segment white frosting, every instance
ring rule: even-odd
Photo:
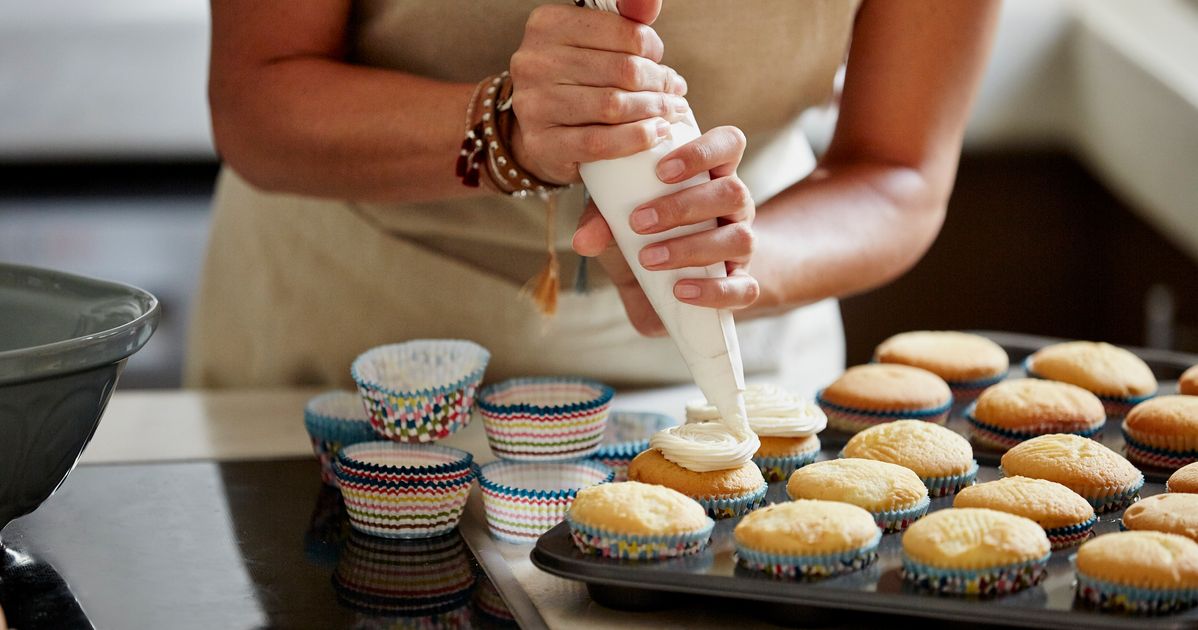
[[[697,472],[706,472],[736,468],[750,460],[760,446],[757,436],[750,433],[747,438],[740,438],[720,422],[705,422],[681,425],[660,431],[650,439],[650,448],[660,450],[666,459],[684,468]]]
[[[800,438],[818,433],[826,427],[827,420],[823,411],[812,401],[792,394],[777,386],[768,384],[752,384],[744,391],[749,427],[759,436]],[[686,413],[688,423],[721,420],[719,410],[705,400],[695,400],[687,404]]]

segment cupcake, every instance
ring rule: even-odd
[[[1198,493],[1198,463],[1193,463],[1185,466],[1174,472],[1168,479],[1165,485],[1167,492],[1188,493]]]
[[[817,402],[827,415],[829,427],[846,432],[855,432],[883,423],[902,418],[912,418],[940,424],[945,422],[952,404],[952,395],[948,385],[939,376],[922,369],[903,365],[885,364],[867,364],[850,368],[834,382],[817,394]]]
[[[852,572],[872,564],[876,559],[881,533],[869,512],[854,505],[829,501],[800,500],[761,508],[746,515],[734,529],[737,562],[747,569],[766,572],[779,577],[825,577]]]
[[[985,508],[1013,514],[1031,519],[1043,528],[1054,550],[1076,545],[1090,537],[1097,522],[1097,517],[1090,503],[1068,488],[1058,483],[1041,479],[1013,476],[965,488],[954,499],[953,506],[957,508]]]
[[[611,411],[607,419],[606,427],[602,442],[596,451],[590,455],[589,459],[599,462],[611,468],[614,474],[614,481],[626,481],[628,466],[634,457],[648,448],[651,436],[661,430],[677,425],[677,420],[667,415],[649,412]]]
[[[1076,554],[1077,598],[1090,605],[1107,611],[1148,614],[1168,613],[1188,608],[1198,603],[1198,543],[1179,535],[1149,531],[1124,531],[1100,536],[1083,544]]]
[[[902,576],[918,588],[942,594],[985,596],[1003,595],[1037,585],[1046,577],[1048,560],[1051,555],[1051,545],[1043,529],[1032,520],[1012,514],[983,508],[952,508],[933,513],[915,523],[902,536]]]
[[[1052,434],[1031,439],[1011,448],[1001,459],[1001,467],[1004,475],[1030,477],[1057,482],[1067,487],[1087,500],[1099,514],[1122,509],[1134,501],[1144,483],[1144,475],[1124,458],[1110,449],[1092,440],[1071,434]]]
[[[1198,495],[1183,493],[1165,493],[1142,499],[1127,508],[1122,515],[1121,527],[1127,530],[1149,530],[1181,535],[1198,542]]]
[[[706,514],[704,508],[691,498],[670,488],[631,481],[589,487],[579,491],[566,517],[574,544],[584,553],[610,558],[650,560],[695,554],[702,550],[709,542],[714,523]]]
[[[1193,395],[1198,396],[1198,364],[1186,370],[1178,380],[1178,393],[1184,395]]]
[[[919,476],[927,488],[931,497],[948,496],[973,483],[979,469],[968,440],[948,428],[916,420],[900,420],[879,425],[861,432],[851,438],[842,451],[842,457],[868,459],[892,463],[908,468]]]
[[[1144,402],[1132,409],[1124,419],[1122,429],[1128,458],[1138,464],[1173,469],[1198,461],[1198,396],[1172,395],[1155,398]]]
[[[980,445],[1005,450],[1023,441],[1041,435],[1055,433],[1071,433],[1087,437],[1100,436],[1106,419],[1103,403],[1094,394],[1080,387],[1061,382],[1032,379],[1014,379],[989,387],[966,412],[973,440]]]
[[[667,459],[660,449],[651,448],[638,455],[629,465],[628,474],[629,480],[658,485],[673,489],[699,502],[712,518],[727,518],[741,515],[762,505],[768,487],[757,465],[749,460],[734,468],[699,472],[688,469]]]
[[[1103,401],[1108,416],[1122,416],[1135,405],[1155,395],[1157,390],[1157,382],[1153,373],[1146,363],[1136,355],[1126,350],[1109,344],[1084,341],[1077,341],[1050,345],[1028,356],[1024,366],[1029,376],[1069,383],[1085,388],[1098,396]]]
[[[343,391],[330,391],[316,396],[307,402],[304,413],[304,423],[313,447],[321,466],[321,479],[326,485],[336,486],[336,478],[332,467],[341,448],[378,439],[358,393]]]
[[[745,398],[749,426],[759,437],[760,445],[753,458],[768,482],[782,481],[788,478],[793,471],[814,461],[819,455],[821,444],[816,434],[827,426],[827,419],[823,411],[809,400],[793,395],[777,386],[765,384],[753,384],[746,387]],[[718,411],[704,400],[698,400],[687,405],[686,413],[688,422],[716,421],[720,419]]]
[[[1009,365],[1009,359],[1005,350],[995,342],[982,336],[953,331],[915,331],[897,334],[887,339],[875,349],[874,360],[880,363],[901,364],[924,369],[944,379],[950,387],[955,402],[960,403],[974,399],[984,389],[1002,380],[1006,375]]]
[[[787,494],[793,500],[823,500],[850,503],[870,512],[879,528],[887,532],[902,531],[911,523],[925,515],[930,504],[927,488],[913,471],[897,464],[863,459],[840,459],[814,463],[794,472],[787,483]]]

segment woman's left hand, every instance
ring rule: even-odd
[[[674,296],[685,303],[714,308],[742,309],[754,303],[761,292],[757,280],[747,272],[756,241],[751,226],[755,215],[755,205],[747,188],[736,173],[746,145],[745,135],[736,126],[717,127],[665,156],[657,165],[657,175],[665,184],[684,181],[700,173],[710,172],[711,181],[653,200],[636,208],[629,219],[633,230],[642,234],[655,234],[677,227],[717,219],[718,225],[712,229],[655,243],[638,252],[637,259],[647,270],[663,270],[725,263],[728,277],[680,280],[674,287]],[[665,335],[665,330],[622,255],[615,247],[610,229],[592,202],[585,211],[573,239],[573,249],[583,256],[596,256],[618,289],[631,323],[641,334],[656,336]]]

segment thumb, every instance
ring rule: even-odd
[[[621,16],[648,25],[653,23],[657,18],[661,9],[663,0],[618,0],[618,8]]]

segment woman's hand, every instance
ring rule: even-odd
[[[678,227],[717,219],[717,227],[690,235],[668,239],[646,247],[637,253],[638,262],[648,270],[663,270],[725,263],[729,277],[681,280],[674,286],[674,294],[681,302],[713,308],[741,309],[753,304],[760,292],[756,279],[747,272],[756,238],[751,228],[756,206],[747,188],[735,173],[745,150],[745,136],[737,127],[726,126],[716,128],[665,156],[657,165],[657,176],[665,183],[681,182],[704,172],[710,172],[711,181],[651,201],[636,208],[629,219],[633,230],[642,234],[656,234]],[[583,215],[573,239],[574,249],[583,256],[597,256],[618,289],[630,320],[639,332],[646,335],[664,335],[664,328],[620,252],[614,247],[610,228],[592,203]]]
[[[648,26],[614,14],[569,6],[552,4],[539,6],[531,12],[520,48],[513,55],[509,64],[513,85],[513,106],[517,121],[511,140],[513,154],[519,164],[543,180],[554,183],[578,182],[578,163],[622,157],[649,149],[669,134],[669,122],[679,120],[690,110],[685,98],[687,83],[672,69],[660,63],[664,50],[660,37]]]

